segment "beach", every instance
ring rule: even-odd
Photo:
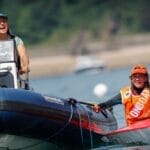
[[[99,52],[98,51],[95,55],[96,58],[104,61],[108,69],[124,67],[131,66],[138,63],[149,64],[150,64],[150,44],[147,44],[143,45],[135,45],[125,47],[120,49],[108,51],[107,50]],[[52,55],[48,54],[45,56],[33,56],[33,55],[29,53],[30,61],[30,76],[33,77],[47,76],[56,75],[60,75],[68,73],[70,73],[74,70],[76,63],[76,57],[78,56],[68,55],[70,54],[62,55]]]

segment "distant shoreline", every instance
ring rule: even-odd
[[[96,57],[99,59],[103,60],[108,68],[108,69],[117,68],[123,67],[132,66],[137,63],[150,64],[150,44],[148,45],[149,44],[145,45],[132,46],[116,50],[107,51],[103,51],[99,53],[96,54]],[[48,55],[50,56],[38,57],[34,57],[31,54],[30,59],[30,71],[31,69],[30,75],[32,78],[37,77],[55,75],[59,75],[69,73],[73,71],[76,63],[76,57],[71,55],[66,55],[54,56]]]

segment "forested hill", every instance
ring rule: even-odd
[[[134,33],[141,32],[150,32],[150,0],[31,0],[0,0],[0,12],[8,14],[11,28],[14,33],[19,35],[29,44],[36,44],[46,40],[52,36],[59,37],[62,33],[64,39],[75,33],[80,30],[87,30],[91,32],[95,37],[103,35],[103,31],[108,31],[112,34]]]

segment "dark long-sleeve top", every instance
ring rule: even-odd
[[[118,104],[122,104],[121,95],[121,93],[120,93],[116,95],[110,99],[105,102],[99,104],[101,108],[105,108],[103,109],[108,108],[110,107]]]

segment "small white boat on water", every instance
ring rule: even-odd
[[[76,58],[76,62],[75,71],[77,73],[85,71],[96,70],[101,70],[105,69],[106,65],[104,61],[102,60],[100,60],[94,57],[90,56],[79,56]]]

